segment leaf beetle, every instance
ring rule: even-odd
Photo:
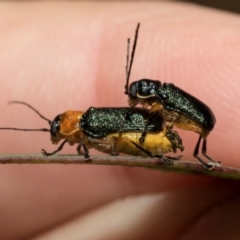
[[[48,122],[50,126],[50,129],[46,128],[35,129],[13,128],[12,127],[0,128],[0,130],[36,131],[50,132],[52,144],[57,144],[62,140],[62,142],[56,150],[50,153],[43,149],[42,150],[43,155],[49,156],[53,155],[62,150],[65,144],[73,145],[78,144],[77,151],[79,155],[83,154],[86,160],[90,160],[89,149],[94,148],[101,152],[108,153],[111,155],[118,155],[118,153],[124,153],[136,156],[152,157],[160,159],[168,165],[173,165],[173,160],[178,160],[181,158],[179,157],[164,156],[163,154],[169,152],[176,152],[177,149],[183,150],[182,140],[176,131],[172,130],[172,128],[164,125],[162,117],[158,115],[151,117],[151,121],[146,128],[146,122],[149,118],[151,114],[148,109],[127,107],[119,108],[97,108],[91,107],[85,112],[70,110],[56,116],[53,121],[51,121],[45,117],[29,104],[21,101],[12,101],[11,103],[21,104],[26,106],[36,112],[40,117]],[[137,142],[144,128],[148,133],[144,143],[138,144]],[[81,151],[81,147],[83,147],[83,152]]]
[[[126,76],[127,74],[125,89],[125,93],[129,98],[128,102],[131,107],[141,104],[143,108],[151,107],[152,116],[158,114],[163,117],[164,120],[177,127],[186,130],[193,131],[199,134],[199,137],[193,153],[193,156],[208,169],[212,167],[211,165],[198,156],[201,141],[203,140],[202,147],[202,155],[206,157],[212,164],[220,164],[207,155],[207,138],[209,134],[213,129],[216,122],[216,119],[212,111],[205,103],[171,83],[162,83],[157,80],[143,79],[132,82],[129,87],[129,80],[137,43],[138,35],[140,24],[138,23],[135,34],[134,42],[131,54],[130,63],[128,68],[129,50],[130,41],[128,38],[128,48],[127,55]],[[143,142],[147,132],[144,130],[139,140],[141,142]],[[151,118],[147,121],[150,122]]]

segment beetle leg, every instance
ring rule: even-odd
[[[163,110],[163,105],[159,103],[155,102],[153,103],[152,104],[152,108],[150,110],[151,114],[153,112],[158,112]]]
[[[128,103],[130,107],[135,107],[138,103],[138,101],[136,100],[130,99],[129,98]]]
[[[203,165],[207,170],[211,170],[212,168],[212,166],[208,164],[204,161],[198,156],[199,148],[202,137],[201,135],[200,135],[194,151],[193,156],[198,159],[199,162],[203,164]]]
[[[91,158],[89,154],[89,151],[85,143],[83,138],[81,138],[81,145],[83,146],[84,152],[84,156],[86,161],[91,160]]]
[[[147,129],[150,124],[152,119],[157,112],[153,112],[153,114],[152,112],[148,120],[147,121],[147,122],[144,127],[144,129],[142,133],[140,139],[139,137],[139,142],[142,144],[145,140],[145,138],[147,134]]]
[[[53,155],[62,150],[63,147],[67,141],[67,140],[68,139],[64,140],[60,146],[59,145],[58,149],[50,153],[46,152],[46,150],[42,149],[41,150],[43,155],[48,156],[49,156]]]
[[[180,160],[181,156],[177,157],[166,156],[160,155],[154,155],[149,151],[145,149],[133,141],[132,140],[128,140],[131,141],[133,145],[134,145],[148,156],[152,158],[158,158],[160,159],[165,163],[170,166],[174,165],[173,159],[174,160]]]
[[[81,150],[82,144],[79,144],[77,148],[77,151],[79,155],[82,155],[83,153]]]
[[[217,164],[221,164],[221,162],[217,161],[215,161],[210,157],[206,154],[207,150],[207,139],[204,139],[203,142],[202,148],[202,152],[203,156],[204,156],[211,162]]]

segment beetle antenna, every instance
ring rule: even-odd
[[[127,41],[127,49],[126,64],[126,80],[128,76],[128,71],[129,57],[130,42],[130,38],[128,38]]]
[[[17,128],[3,127],[4,128],[0,128],[0,130],[10,130],[25,131],[39,131],[46,132],[50,132],[50,130],[46,128],[36,129],[31,129]]]
[[[49,125],[51,125],[51,121],[45,117],[37,110],[29,104],[25,102],[21,101],[10,101],[9,104],[22,104],[28,107],[34,111],[36,113],[43,119],[47,121],[48,121]],[[35,130],[31,130],[29,131],[33,131]],[[24,129],[23,131],[25,131]]]
[[[132,50],[131,55],[129,68],[127,74],[125,89],[125,94],[128,94],[129,80],[132,66],[134,58],[136,47],[137,46],[138,32],[140,27],[140,23],[138,23],[135,33],[135,36]]]

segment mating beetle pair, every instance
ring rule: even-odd
[[[108,153],[112,155],[118,155],[119,152],[134,155],[147,156],[159,158],[169,165],[173,165],[173,160],[177,160],[180,158],[178,157],[163,156],[164,153],[171,152],[176,152],[177,148],[183,150],[182,140],[178,134],[170,127],[164,125],[162,119],[159,115],[156,115],[151,118],[151,123],[146,127],[146,122],[149,118],[151,114],[148,109],[136,108],[131,108],[127,107],[123,108],[98,108],[90,107],[86,112],[74,111],[67,111],[63,114],[57,115],[53,121],[51,121],[38,112],[37,110],[27,103],[18,101],[14,101],[10,103],[23,104],[35,111],[38,115],[49,123],[50,129],[45,128],[39,129],[0,128],[1,130],[7,129],[25,131],[41,131],[50,132],[51,136],[51,140],[53,144],[58,144],[62,139],[63,141],[58,148],[58,149],[50,153],[49,153],[42,149],[42,152],[45,156],[53,155],[62,150],[63,147],[67,142],[71,145],[78,144],[77,152],[82,155],[81,147],[83,147],[85,159],[90,160],[89,151],[90,148],[94,148],[102,152]],[[137,142],[142,132],[146,128],[147,134],[145,143],[140,146]]]
[[[125,92],[129,97],[130,108],[90,108],[85,113],[77,111],[68,111],[56,117],[52,122],[44,117],[35,109],[28,104],[23,102],[14,102],[26,105],[36,112],[39,116],[48,121],[50,125],[50,129],[30,129],[0,128],[1,129],[6,129],[30,131],[47,131],[51,133],[51,141],[56,144],[62,139],[64,140],[56,151],[48,153],[43,149],[43,154],[48,155],[52,155],[60,151],[67,142],[71,145],[78,143],[77,151],[81,155],[81,145],[84,150],[84,155],[86,159],[90,158],[88,150],[92,147],[100,151],[115,155],[121,152],[136,155],[148,156],[161,158],[169,165],[173,164],[172,160],[176,160],[180,158],[164,157],[161,155],[167,152],[176,152],[177,147],[183,151],[182,141],[178,133],[172,130],[172,126],[197,132],[200,136],[195,148],[194,155],[207,169],[212,167],[201,159],[198,155],[199,148],[201,140],[203,139],[202,153],[209,161],[214,162],[210,157],[206,155],[206,140],[208,135],[213,128],[216,121],[213,113],[204,103],[182,90],[172,84],[162,83],[158,81],[144,79],[134,82],[129,86],[129,80],[137,42],[139,28],[140,24],[138,24],[136,31],[129,67],[128,64],[129,52],[127,55],[127,64],[126,69],[127,77],[126,81]],[[139,103],[144,107],[151,106],[151,110],[139,108],[132,108]],[[171,123],[167,127],[165,121]],[[129,39],[128,41],[128,50],[129,48]]]

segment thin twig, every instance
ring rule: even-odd
[[[240,169],[230,167],[222,166],[214,166],[212,170],[207,170],[200,164],[196,162],[189,162],[181,160],[179,161],[175,161],[173,166],[168,166],[162,161],[158,159],[150,158],[143,158],[128,156],[93,156],[91,161],[86,161],[82,156],[74,155],[56,155],[47,157],[40,154],[25,155],[21,154],[14,155],[13,153],[8,155],[0,155],[0,164],[83,164],[106,165],[131,166],[134,167],[144,167],[157,169],[171,171],[176,171],[181,173],[185,173],[198,174],[216,177],[233,179],[240,180]]]

